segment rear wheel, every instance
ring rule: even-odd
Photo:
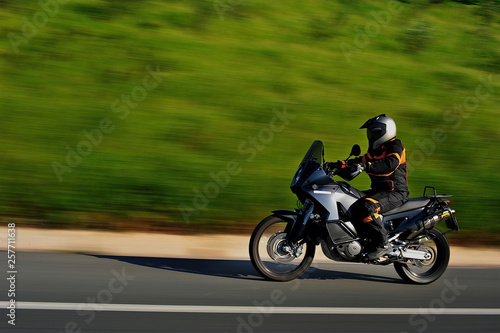
[[[426,260],[408,259],[405,263],[399,262],[394,263],[396,271],[401,278],[407,282],[418,284],[427,284],[435,281],[444,273],[448,265],[450,254],[449,244],[444,234],[438,228],[433,228],[428,231],[429,237],[424,234],[415,237],[413,240],[418,242],[408,248],[415,250],[424,251],[430,254],[430,258]]]
[[[282,220],[281,218],[271,215],[258,224],[250,238],[249,251],[251,261],[254,267],[261,275],[267,279],[278,281],[290,281],[304,274],[310,266],[314,257],[315,251],[315,245],[314,241],[307,242],[299,245],[292,246],[288,244],[284,230],[288,222]]]

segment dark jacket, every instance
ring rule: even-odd
[[[375,149],[369,150],[366,154],[350,161],[357,163],[362,162],[366,164],[365,170],[370,177],[372,182],[372,189],[376,191],[395,191],[400,192],[407,197],[409,193],[407,181],[407,173],[406,152],[402,142],[398,139],[394,138]]]

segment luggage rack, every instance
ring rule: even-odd
[[[429,186],[425,186],[424,191],[424,192],[423,196],[429,198],[443,198],[452,197],[452,195],[446,194],[437,194],[437,191],[435,187]],[[431,189],[433,190],[433,194],[427,194],[427,189]]]
[[[445,234],[452,231],[459,231],[459,227],[454,214],[456,212],[448,207],[449,201],[445,200],[447,201],[441,202],[441,206],[443,210],[441,213],[447,212],[449,214],[449,218],[446,219],[446,225],[450,230],[444,233]],[[431,186],[426,186],[424,189],[424,197],[435,200],[440,202],[439,198],[445,198],[452,197],[452,195],[444,194],[437,194],[436,188]],[[432,205],[433,200],[432,200],[426,205],[430,208]],[[427,189],[432,189],[433,193],[428,195]],[[446,202],[446,206],[442,206],[444,202]],[[438,218],[442,218],[442,216]],[[424,227],[425,230],[425,224]]]

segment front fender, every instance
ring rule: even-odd
[[[285,221],[291,222],[295,222],[297,219],[299,214],[297,212],[288,210],[276,210],[271,212],[278,217],[283,219]]]
[[[306,225],[309,220],[309,218],[314,209],[314,203],[307,199],[301,212],[301,213],[284,210],[273,211],[274,215],[279,217],[288,222],[286,227],[284,231],[287,235],[288,242],[294,243],[298,242],[301,238],[306,228]]]
[[[297,212],[288,210],[274,210],[276,211],[272,211],[273,215],[274,215],[288,222],[286,227],[284,231],[285,233],[289,234],[298,219],[299,215]]]

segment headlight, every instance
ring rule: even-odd
[[[297,171],[293,179],[292,184],[293,185],[295,185],[297,183],[301,176],[304,168],[305,167],[301,165]]]

